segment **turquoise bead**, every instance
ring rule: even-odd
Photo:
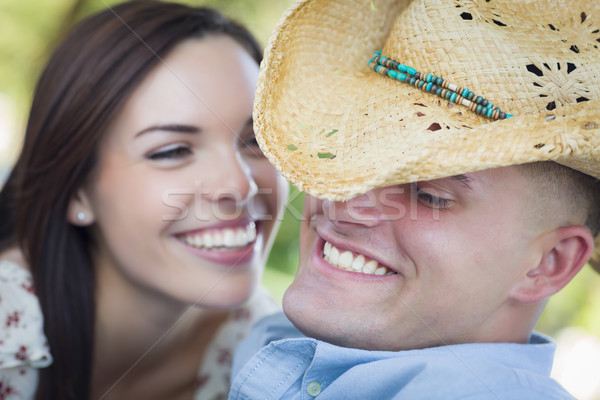
[[[391,78],[408,83],[420,89],[444,98],[454,103],[461,97],[474,103],[475,107],[473,110],[476,114],[489,118],[504,119],[513,117],[513,115],[504,113],[499,107],[494,107],[493,104],[481,96],[477,96],[467,88],[463,88],[460,92],[456,92],[443,88],[444,79],[435,75],[430,73],[425,76],[414,69],[382,55],[382,50],[377,50],[367,64],[370,68],[381,75],[385,75]],[[474,107],[471,104],[470,108]]]

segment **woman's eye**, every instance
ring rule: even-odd
[[[243,143],[245,147],[256,147],[258,148],[259,146],[255,136],[253,135],[245,139],[244,139]]]
[[[254,134],[241,138],[242,150],[251,156],[256,157],[262,157],[264,156],[259,146]]]
[[[147,157],[152,160],[173,160],[180,159],[186,157],[192,153],[192,150],[187,146],[179,144],[174,145],[166,146],[159,149],[149,154]]]

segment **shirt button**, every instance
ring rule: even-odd
[[[321,390],[321,385],[317,382],[313,382],[309,384],[307,388],[307,391],[310,396],[315,397],[320,394]]]

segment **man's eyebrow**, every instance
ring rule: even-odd
[[[144,129],[137,133],[136,132],[135,138],[136,138],[148,132],[157,131],[166,131],[180,133],[196,134],[201,132],[201,129],[195,126],[187,125],[171,124],[166,125],[154,125]]]
[[[473,187],[469,184],[473,181],[473,179],[463,174],[459,174],[461,175],[457,175],[450,177],[453,179],[459,182],[468,189],[473,191]]]

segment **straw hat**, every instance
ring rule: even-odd
[[[546,160],[552,160],[600,179],[600,2],[593,0],[503,0],[302,0],[289,9],[270,38],[259,78],[254,116],[257,140],[270,161],[293,184],[310,195],[343,201],[377,187],[438,178],[490,168]],[[430,73],[484,97],[514,117],[495,121],[482,117],[466,107],[373,71],[367,64],[375,51],[425,74]]]

